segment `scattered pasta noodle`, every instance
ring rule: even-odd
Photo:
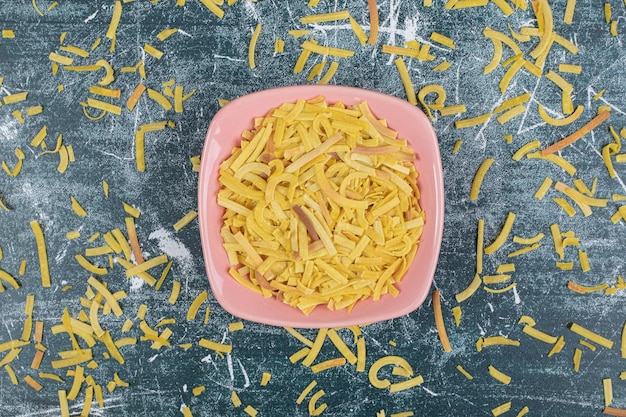
[[[348,108],[317,99],[285,104],[258,121],[223,167],[223,187],[218,200],[227,209],[222,233],[232,266],[231,275],[253,291],[282,300],[309,314],[317,305],[350,309],[360,300],[399,292],[396,286],[416,252],[425,218],[420,208],[411,151],[383,121],[376,120],[363,104]],[[197,346],[223,358],[240,347],[232,333],[244,331],[243,321],[230,322],[223,340],[179,338],[168,326],[181,321],[168,316],[152,323],[147,304],[141,304],[136,315],[122,310],[125,291],[112,292],[115,281],[104,279],[118,265],[159,291],[175,261],[164,255],[144,257],[135,225],[141,211],[125,203],[127,236],[119,229],[92,233],[80,228],[65,233],[72,245],[104,239],[100,246],[90,246],[74,259],[90,274],[79,313],[74,317],[66,310],[59,324],[49,326],[33,313],[35,295],[27,294],[21,336],[0,343],[0,364],[12,384],[35,390],[57,390],[60,416],[89,415],[93,403],[104,409],[103,387],[110,392],[130,385],[116,372],[100,385],[90,373],[100,361],[114,359],[123,365],[122,348],[146,341],[155,350],[177,346],[186,351]],[[575,56],[579,47],[556,33],[556,29],[587,17],[588,6],[576,11],[576,0],[567,0],[558,5],[546,0],[448,0],[439,5],[451,10],[496,6],[505,17],[530,7],[537,24],[503,32],[486,27],[482,33],[494,50],[483,74],[495,74],[498,92],[514,94],[518,74],[544,78],[561,91],[561,108],[539,103],[529,92],[496,102],[491,110],[476,108],[473,117],[455,118],[455,128],[485,127],[493,118],[506,127],[535,112],[545,124],[556,127],[572,126],[596,110],[591,101],[603,100],[604,89],[587,88],[588,105],[574,105],[573,77],[590,69],[560,61],[565,51]],[[375,45],[373,51],[397,56],[393,60],[408,102],[421,105],[432,120],[467,112],[463,104],[447,105],[445,85],[413,85],[418,65],[432,61],[432,72],[465,67],[432,54],[433,50],[456,49],[455,40],[437,32],[396,46],[384,44],[378,30],[387,34],[390,22],[385,2],[367,1],[367,11],[354,16],[365,21],[363,27],[347,10],[307,15],[298,20],[311,28],[290,30],[275,40],[274,51],[286,57],[298,51],[294,73],[308,73],[307,82],[330,83],[339,69],[353,68],[348,59],[364,51],[351,48],[357,43]],[[79,103],[85,116],[92,122],[127,111],[138,121],[143,100],[166,112],[183,113],[185,101],[193,95],[171,79],[158,88],[145,69],[168,62],[166,39],[184,31],[169,27],[136,45],[146,58],[119,68],[120,56],[111,55],[129,17],[121,17],[134,0],[112,0],[108,12],[108,30],[101,34],[110,49],[104,59],[94,57],[101,38],[80,48],[67,43],[62,32],[58,48],[47,56],[54,75],[65,70],[68,76],[53,89],[60,93],[77,85],[89,85],[89,96]],[[377,345],[366,355],[366,334],[357,325],[348,329],[322,329],[310,339],[292,328],[285,329],[303,345],[288,358],[292,365],[299,361],[322,382],[311,381],[294,400],[312,415],[323,415],[333,404],[337,393],[323,390],[325,372],[365,371],[372,386],[393,393],[416,387],[425,382],[400,355],[379,356]],[[554,174],[535,184],[533,199],[554,202],[559,215],[605,215],[607,205],[612,223],[626,222],[626,195],[616,194],[609,198],[596,198],[597,177],[590,188],[574,176],[578,170],[559,153],[599,129],[610,118],[611,106],[597,105],[597,116],[553,145],[546,136],[524,144],[525,134],[502,131],[500,136],[515,147],[512,160],[539,159],[559,167],[572,178]],[[583,353],[620,346],[620,358],[626,358],[626,322],[619,337],[593,321],[588,328],[570,322],[566,328],[580,341],[575,349],[555,327],[540,330],[531,317],[521,316],[521,341],[498,334],[478,337],[475,350],[512,349],[536,340],[548,345],[548,358],[561,352],[573,353],[574,372],[579,372]],[[507,249],[515,216],[511,211],[495,239],[485,242],[485,218],[478,221],[475,274],[466,274],[467,287],[455,295],[457,303],[464,303],[484,285],[485,292],[501,293],[515,288],[513,259],[546,245],[543,232],[530,237],[511,237],[518,249],[502,255],[496,271],[487,271],[495,264],[487,257]],[[39,275],[46,292],[73,288],[49,270],[48,251],[57,252],[44,220],[29,222],[36,251],[18,265],[7,262],[0,267],[0,291],[25,290],[31,274]],[[3,157],[0,173],[13,177],[28,175],[27,165],[37,157],[58,158],[57,171],[62,174],[72,167],[74,151],[61,134],[48,135],[47,126],[42,124],[30,143],[37,156],[31,156],[25,143]],[[209,293],[205,290],[190,299],[183,282],[172,278],[165,299],[181,311],[187,326],[209,322]],[[557,260],[551,265],[566,271],[579,264],[583,273],[590,270],[589,258],[572,231],[562,232],[556,223],[550,227]],[[589,274],[562,279],[574,297],[621,296],[626,291],[626,280]],[[20,125],[45,111],[43,105],[31,105],[29,93],[24,91],[1,96],[0,104]],[[626,409],[612,391],[619,371],[595,380],[597,395],[602,384],[604,403],[596,394],[595,407],[606,415],[626,416]],[[613,140],[599,147],[609,177],[617,180],[626,158],[620,142],[626,135],[609,127]],[[175,126],[174,121],[138,122],[134,132],[137,170],[146,171],[146,137]],[[513,380],[495,363],[487,368],[468,363],[455,368],[467,381],[488,377],[507,386]],[[329,38],[311,39],[327,21],[354,32],[353,44],[327,46]],[[260,18],[248,45],[248,66],[254,69],[270,41]],[[523,416],[530,412],[527,405],[520,409],[519,399],[493,397],[484,414]],[[619,10],[607,2],[596,4],[595,15],[611,36],[618,36]],[[484,158],[471,184],[470,201],[478,201],[483,181],[487,186],[494,158]],[[244,389],[233,387],[229,399],[240,415],[260,415]],[[437,331],[445,351],[451,350],[445,326],[439,290],[432,295]],[[11,191],[0,190],[0,218],[25,209]],[[198,0],[201,6],[220,20],[237,0]],[[474,319],[468,304],[452,307],[456,328]],[[59,351],[57,345],[43,346],[50,334],[66,333],[73,349]],[[41,17],[58,6],[58,1],[31,0],[34,11]],[[94,204],[70,197],[74,215],[85,218]],[[198,212],[191,210],[170,226],[177,233],[195,221]],[[269,367],[258,379],[261,387],[281,383],[282,374],[271,375]],[[2,28],[0,40],[18,42],[24,33],[18,29]],[[456,140],[452,153],[461,155],[474,145],[464,138]],[[127,72],[138,77],[127,89],[112,88]],[[397,334],[384,349],[407,348],[407,339]],[[104,318],[111,313],[120,318],[121,339]],[[388,414],[382,409],[375,416],[406,417],[418,414],[411,411]],[[563,48],[558,58],[544,65],[552,47]],[[197,385],[190,392],[196,397],[216,387]],[[70,76],[98,76],[91,82],[76,83]],[[194,172],[200,171],[200,155],[189,158]],[[179,411],[186,417],[192,416],[191,405],[180,404]],[[334,355],[319,355],[323,347],[335,347]],[[107,349],[101,356],[93,346],[99,341]],[[353,332],[353,341],[342,339],[343,330]],[[109,182],[101,181],[105,197],[109,197]],[[183,9],[187,0],[177,0],[169,3]],[[307,6],[314,11],[320,0],[308,0]],[[159,279],[150,269],[164,266]],[[423,0],[423,7],[433,7],[433,0]],[[461,350],[463,340],[452,339]],[[219,98],[220,108],[229,101]],[[43,372],[51,366],[57,373]],[[597,145],[595,138],[585,148]],[[626,381],[626,370],[618,378]]]
[[[221,233],[231,266],[230,275],[246,287],[267,297],[275,297],[309,315],[317,305],[326,305],[330,310],[351,309],[360,299],[378,300],[384,294],[398,295],[395,284],[400,281],[414,258],[423,229],[425,215],[419,204],[418,174],[413,163],[415,156],[412,150],[385,121],[376,119],[365,101],[348,107],[340,103],[327,103],[322,96],[309,100],[300,99],[295,103],[284,103],[255,121],[254,128],[243,132],[243,141],[220,166],[218,204],[225,208]]]

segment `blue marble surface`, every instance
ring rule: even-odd
[[[448,8],[445,1],[434,0],[431,7],[417,1],[378,0],[379,33],[375,43],[360,44],[347,20],[302,25],[301,16],[346,10],[368,35],[371,21],[366,1],[321,1],[314,7],[303,1],[244,0],[218,6],[225,13],[220,19],[199,0],[139,0],[117,3],[122,11],[119,25],[110,32],[116,1],[1,1],[0,6],[0,98],[27,91],[26,101],[0,105],[0,158],[10,171],[17,164],[16,147],[26,155],[15,178],[0,170],[0,199],[10,210],[0,209],[0,269],[18,279],[18,290],[4,282],[0,305],[0,416],[60,416],[59,390],[70,392],[74,379],[67,368],[53,368],[58,352],[73,349],[67,333],[54,333],[66,309],[73,318],[79,315],[89,275],[75,260],[75,255],[103,243],[102,234],[119,227],[126,234],[124,202],[138,209],[137,234],[146,260],[164,254],[174,261],[160,291],[133,277],[129,280],[117,263],[101,278],[112,292],[125,290],[121,316],[101,315],[101,324],[115,340],[134,336],[138,343],[121,347],[124,364],[111,358],[100,340],[92,348],[97,368],[84,370],[103,391],[103,405],[93,402],[90,416],[180,416],[186,406],[193,416],[246,416],[254,408],[260,416],[308,416],[310,396],[323,389],[324,416],[490,416],[496,407],[511,402],[507,415],[515,416],[527,406],[531,416],[599,416],[605,406],[604,380],[611,379],[614,408],[626,408],[626,382],[619,377],[626,367],[621,343],[626,311],[620,277],[624,272],[624,219],[612,217],[624,203],[614,194],[626,195],[623,164],[612,154],[616,176],[612,179],[602,157],[603,148],[626,126],[625,9],[623,1],[577,2],[571,25],[564,23],[566,1],[537,2],[550,8],[554,32],[577,47],[577,54],[553,43],[539,77],[521,68],[503,93],[498,85],[508,67],[482,73],[494,54],[494,44],[484,33],[486,26],[507,36],[539,26],[531,3],[518,10],[511,1],[489,2],[482,7]],[[443,242],[433,287],[440,290],[444,320],[453,350],[445,353],[437,335],[431,300],[408,316],[360,328],[368,350],[365,373],[349,364],[317,373],[288,358],[304,346],[284,329],[244,321],[243,330],[229,331],[229,324],[240,320],[221,309],[210,292],[203,264],[197,220],[177,232],[172,225],[197,206],[197,174],[190,159],[201,153],[206,130],[222,99],[231,99],[266,88],[318,82],[306,79],[312,67],[324,59],[340,62],[331,83],[365,88],[407,98],[391,54],[382,52],[382,45],[401,45],[413,40],[430,47],[431,61],[404,57],[415,91],[433,83],[445,87],[447,105],[464,104],[466,113],[448,116],[433,112],[443,160],[446,202]],[[496,239],[509,212],[517,215],[510,234],[498,252],[484,256],[482,276],[493,275],[501,263],[515,263],[511,281],[517,286],[500,294],[486,291],[482,287],[459,305],[455,296],[470,284],[476,271],[476,237],[479,218],[484,220],[485,245]],[[51,52],[75,58],[72,65],[87,66],[105,59],[115,72],[109,88],[121,90],[121,97],[106,100],[120,107],[120,114],[109,113],[97,121],[87,118],[80,103],[94,96],[89,89],[104,77],[104,70],[73,71],[61,65],[55,71]],[[567,136],[596,116],[601,105],[610,107],[611,118],[559,154],[577,169],[573,176],[548,160],[510,158],[522,145],[539,139],[541,149]],[[371,386],[367,370],[387,354],[405,358],[424,384],[397,393]],[[573,187],[578,178],[607,203],[585,216],[574,202],[552,186],[541,201],[533,196],[546,177]],[[158,92],[178,84],[190,95],[181,111],[167,110],[144,94],[132,112],[125,102],[139,82]],[[21,338],[27,295],[34,295],[33,320],[45,323],[42,343],[46,348],[39,370],[30,367],[37,348],[32,338],[21,347],[2,345]],[[546,76],[552,70],[571,84],[573,106],[585,106],[580,118],[564,126],[548,126],[537,113],[541,103],[553,118],[563,117],[561,88]],[[454,127],[457,120],[492,112],[506,100],[529,92],[525,111],[502,125],[495,114],[486,123],[463,129]],[[293,72],[303,39],[314,39],[323,45],[355,50],[353,58],[311,56],[300,74]],[[169,345],[155,349],[150,341],[142,341],[137,311],[146,304],[145,322],[154,328],[162,319],[171,319]],[[146,135],[146,172],[136,171],[134,140],[140,125],[170,119],[176,126]],[[76,155],[63,174],[58,171],[59,157],[30,143],[45,124],[47,150],[54,150],[60,134]],[[32,221],[38,222],[44,231],[52,285],[43,288]],[[547,356],[554,346],[526,334],[518,321],[525,315],[533,318],[538,329],[566,342],[560,352]],[[560,260],[549,228],[554,224],[578,238],[577,246],[567,246]],[[494,158],[476,200],[468,198],[473,177],[484,158]],[[529,238],[543,232],[539,248],[511,259],[508,254],[524,246],[512,238]],[[614,342],[611,350],[570,330],[574,322]],[[76,398],[68,401],[72,416],[82,414],[89,383],[84,381]],[[476,349],[477,340],[491,336],[506,336],[520,346],[497,345]],[[185,320],[190,304],[203,290],[210,293],[195,320]],[[256,51],[256,69],[248,66],[248,49],[253,30],[262,23]],[[233,346],[224,356],[197,345],[202,338]],[[525,42],[514,40],[527,61],[539,40],[534,35]],[[607,284],[606,288],[582,295],[567,287],[569,281],[588,286]],[[325,341],[317,362],[341,356],[330,341]],[[455,50],[432,41],[433,31],[454,39]],[[553,199],[565,197],[577,212],[570,217]],[[512,378],[507,385],[489,374],[490,365]],[[295,400],[313,379],[318,384],[300,405]],[[351,349],[356,350],[352,331],[342,328],[339,333]],[[168,302],[174,280],[182,284],[176,304]],[[71,208],[73,195],[88,213],[79,218]],[[559,72],[559,64],[579,65],[581,74]],[[582,271],[578,250],[587,253],[591,270]],[[84,58],[60,47],[74,45],[89,53]],[[146,42],[164,53],[159,59],[144,51]],[[130,386],[106,387],[116,374]],[[463,316],[456,327],[451,309],[460,305]],[[44,387],[36,392],[23,379],[32,377]],[[388,366],[378,376],[401,381]],[[156,35],[171,27],[178,31],[162,41]],[[311,31],[298,39],[287,32],[297,28]],[[274,52],[275,39],[285,40],[284,52]],[[504,45],[501,64],[515,55]],[[28,116],[25,109],[41,105],[42,113]],[[507,3],[513,11],[508,17],[496,3]],[[129,332],[120,330],[127,318],[135,323]],[[317,330],[301,330],[304,336],[314,341]],[[243,405],[234,407],[230,393],[236,392]],[[558,268],[560,261],[573,262],[571,271]],[[575,351],[581,351],[580,369],[574,369]],[[57,374],[64,382],[48,379],[39,372]],[[432,70],[444,60],[451,65],[444,71]],[[79,230],[80,238],[68,240],[66,232]],[[269,384],[261,386],[262,373],[271,373]],[[460,365],[474,377],[470,381],[456,367]],[[109,267],[106,255],[93,262]],[[143,59],[145,79],[135,67]],[[5,361],[19,381],[14,386]],[[12,350],[22,348],[18,356],[9,361]],[[18,274],[23,259],[27,262],[24,274]],[[158,279],[164,264],[152,270]],[[22,110],[23,123],[12,112]],[[109,183],[108,198],[101,182]],[[612,11],[606,22],[605,5]]]

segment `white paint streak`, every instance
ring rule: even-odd
[[[234,381],[234,372],[233,368],[232,355],[228,354],[226,357],[228,369],[231,381]]]
[[[18,134],[18,128],[19,122],[9,119],[10,120],[3,122],[5,123],[0,124],[0,140],[14,141]]]
[[[46,410],[34,412],[27,412],[27,414],[15,415],[15,417],[28,417],[41,416],[56,415],[60,415],[60,407],[53,407]]]
[[[492,115],[488,118],[486,122],[482,124],[480,128],[474,137],[474,142],[478,142],[478,138],[482,138],[482,148],[480,149],[486,149],[487,145],[487,139],[484,134],[484,132],[488,125],[493,119],[493,113],[495,109],[497,106],[497,104],[494,104],[491,109],[490,112]]]
[[[250,381],[247,373],[240,360],[238,358],[237,360],[238,364],[244,376],[245,382],[244,384],[244,388],[246,388],[250,386]]]
[[[246,1],[242,4],[244,4],[247,14],[252,17],[256,20],[258,21],[259,20],[259,16],[254,4],[250,1]]]
[[[525,132],[523,128],[525,122],[528,114],[528,110],[530,109],[530,104],[536,102],[535,97],[537,91],[540,83],[541,77],[538,77],[532,92],[530,93],[530,97],[528,102],[529,104],[521,119],[519,127],[517,133],[521,135]],[[537,124],[526,129],[526,130],[530,130],[540,126],[542,126],[546,123],[544,122]]]
[[[423,390],[429,394],[434,397],[442,395],[440,393],[436,393],[429,389],[425,387],[421,387]]]
[[[603,67],[601,71],[597,74],[590,80],[589,85],[591,86],[598,83],[598,81],[602,80],[604,76],[608,73],[610,74],[609,78],[616,73],[615,66],[620,67],[624,65],[624,61],[626,60],[626,56],[622,56],[617,59],[610,65],[607,67]],[[605,81],[600,82],[605,84]]]
[[[84,21],[84,23],[88,23],[90,21],[95,18],[98,13],[97,9],[94,13],[87,17]]]
[[[136,276],[134,276],[130,278],[130,290],[132,291],[136,291],[140,290],[143,286],[145,282],[144,280]]]
[[[168,256],[177,260],[179,265],[185,274],[188,274],[193,272],[194,259],[190,252],[183,243],[173,236],[172,232],[163,228],[153,231],[149,236],[149,239],[154,239],[158,240],[158,246],[160,250],[168,255]]]
[[[160,355],[157,354],[153,356],[148,359],[148,362],[151,363]]]
[[[519,304],[521,303],[521,299],[517,291],[517,286],[513,287],[514,300],[515,304]]]
[[[380,25],[382,27],[386,27],[388,35],[388,43],[394,45],[395,43],[395,37],[398,32],[397,25],[398,27],[398,20],[399,10],[397,4],[396,6],[392,0],[390,3],[390,12],[388,16],[387,20]],[[391,65],[395,56],[390,54],[387,65]],[[407,34],[403,36],[406,41],[407,38]]]
[[[606,98],[601,97],[599,100],[603,103],[608,106],[616,112],[622,114],[622,115],[626,115],[626,112],[621,109],[605,99]]]
[[[134,156],[128,157],[124,157],[114,154],[114,153],[101,150],[98,151],[104,155],[112,157],[121,161],[127,161],[135,159]]]
[[[55,260],[56,264],[60,264],[65,257],[67,253],[68,247],[67,243],[60,252],[56,255]]]
[[[229,57],[231,56],[227,56],[215,54],[213,56],[214,58],[223,59],[224,59],[235,62],[245,62],[245,60],[244,59]]]
[[[592,87],[588,87],[587,90],[587,108],[591,108],[592,98],[596,93]]]

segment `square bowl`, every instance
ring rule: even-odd
[[[270,325],[299,328],[342,327],[367,324],[399,317],[415,310],[424,302],[430,290],[438,259],[442,238],[444,207],[444,195],[442,165],[437,138],[431,123],[421,110],[402,99],[373,91],[351,87],[328,85],[302,85],[269,89],[246,95],[231,101],[217,112],[209,126],[202,154],[198,187],[198,215],[204,260],[211,289],[220,305],[228,312],[243,319]],[[425,213],[425,223],[417,252],[403,279],[395,285],[399,291],[396,297],[386,294],[376,301],[370,299],[358,301],[352,310],[330,310],[320,305],[308,315],[274,297],[267,298],[243,286],[228,274],[230,266],[220,233],[224,209],[217,202],[219,166],[230,155],[233,148],[241,145],[241,132],[252,128],[254,118],[264,116],[272,109],[286,102],[295,103],[297,99],[311,99],[322,95],[328,103],[340,102],[347,106],[366,101],[377,119],[385,119],[391,129],[396,130],[399,138],[406,139],[416,156],[414,163],[419,176],[417,182],[420,193],[419,203]]]

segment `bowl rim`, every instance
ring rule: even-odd
[[[212,292],[221,307],[234,316],[254,322],[275,326],[301,328],[345,327],[355,325],[362,325],[392,319],[408,314],[421,306],[430,292],[439,256],[443,231],[444,205],[443,170],[438,142],[433,126],[421,110],[407,101],[387,94],[361,88],[335,85],[293,85],[262,90],[241,96],[229,102],[216,112],[209,125],[203,146],[198,184],[198,217],[202,250],[206,272]],[[385,297],[395,299],[387,294],[377,301],[368,300],[358,302],[352,312],[340,310],[324,314],[320,317],[314,313],[324,307],[318,307],[308,316],[297,309],[272,298],[266,298],[245,288],[238,283],[224,270],[218,278],[231,280],[244,291],[251,293],[258,298],[259,304],[271,299],[272,305],[288,307],[284,312],[292,310],[294,314],[274,315],[265,312],[259,313],[259,308],[244,306],[224,294],[216,278],[210,239],[211,216],[216,216],[210,211],[211,201],[217,196],[209,194],[210,183],[216,170],[223,159],[211,161],[210,146],[215,137],[220,131],[220,123],[224,117],[250,102],[262,102],[262,107],[246,116],[246,122],[239,125],[236,141],[241,142],[241,132],[251,126],[253,118],[263,116],[271,109],[285,102],[294,102],[299,98],[308,99],[323,95],[328,102],[344,101],[350,104],[365,100],[372,107],[377,108],[383,104],[395,106],[417,118],[413,124],[421,128],[420,135],[424,137],[433,157],[427,163],[429,173],[419,169],[418,182],[426,175],[432,180],[434,212],[426,212],[425,232],[429,228],[433,238],[428,244],[432,255],[429,262],[419,275],[428,282],[414,299],[390,310],[371,314],[352,314],[363,303],[381,303]],[[381,110],[371,110],[377,117],[382,118]],[[410,138],[403,134],[413,149],[418,153]],[[427,242],[421,241],[414,263],[422,247]],[[222,237],[218,236],[219,246],[222,247]],[[390,123],[391,128],[398,130]],[[422,203],[423,194],[419,197]],[[405,278],[411,268],[405,274]]]

